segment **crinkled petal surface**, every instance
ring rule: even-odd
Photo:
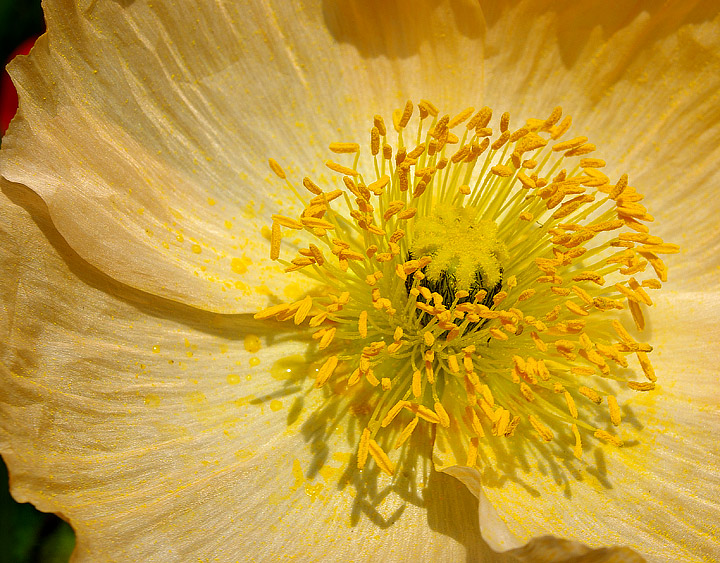
[[[712,438],[718,425],[717,356],[718,281],[717,186],[720,137],[718,10],[713,2],[626,3],[568,2],[512,2],[500,5],[453,2],[387,6],[383,3],[331,2],[294,8],[285,4],[192,6],[180,11],[156,2],[70,4],[60,1],[47,3],[49,32],[30,57],[14,67],[22,108],[3,144],[0,173],[38,193],[69,249],[46,218],[38,223],[51,248],[24,216],[7,217],[13,234],[3,253],[15,283],[3,287],[7,331],[3,378],[11,382],[4,408],[2,443],[13,477],[15,496],[62,514],[76,524],[81,555],[160,556],[151,543],[161,538],[167,560],[201,553],[232,557],[238,536],[261,560],[289,554],[308,559],[368,553],[417,560],[457,559],[464,549],[480,558],[487,553],[472,540],[476,514],[450,510],[438,521],[411,506],[401,512],[394,545],[368,541],[371,528],[338,526],[335,517],[353,506],[346,493],[330,490],[330,479],[301,472],[313,459],[290,422],[295,399],[292,381],[273,379],[271,364],[303,347],[241,317],[219,316],[193,309],[236,313],[254,311],[285,284],[263,258],[268,246],[259,233],[273,211],[292,202],[266,167],[268,156],[277,158],[290,175],[321,178],[328,142],[363,140],[369,116],[401,106],[406,98],[427,98],[451,111],[483,103],[519,116],[543,115],[559,103],[575,118],[575,134],[590,134],[607,161],[611,179],[627,171],[659,223],[657,233],[685,249],[670,262],[673,293],[659,299],[646,339],[655,344],[661,389],[650,397],[629,396],[623,428],[639,435],[622,449],[586,448],[587,469],[564,481],[540,457],[527,472],[500,483],[489,474],[457,476],[478,494],[483,538],[495,549],[508,549],[547,532],[598,545],[627,544],[655,561],[716,559],[718,450]],[[251,330],[263,338],[259,369],[251,369],[243,338]],[[373,527],[394,519],[395,505],[378,508]],[[446,485],[451,502],[478,509],[451,486]]]
[[[0,403],[0,446],[11,472],[13,496],[68,519],[77,532],[77,556],[84,561],[186,561],[197,558],[270,561],[291,557],[300,560],[346,561],[367,559],[428,561],[457,560],[468,550],[479,558],[491,553],[477,531],[476,501],[459,481],[437,473],[426,483],[428,503],[422,508],[389,497],[378,506],[354,505],[350,487],[340,491],[337,483],[345,467],[340,452],[321,464],[302,434],[302,397],[296,373],[274,365],[281,355],[303,350],[298,344],[240,316],[224,317],[188,308],[121,286],[81,260],[58,235],[35,199],[23,188],[2,183],[2,266],[17,282],[3,285],[2,399]]]
[[[656,299],[651,326],[640,336],[655,345],[655,364],[662,389],[652,398],[627,396],[625,419],[629,435],[639,434],[622,449],[598,447],[586,453],[588,468],[569,480],[553,469],[553,463],[531,461],[529,472],[498,484],[490,473],[479,477],[487,498],[505,525],[483,533],[493,547],[503,549],[537,535],[549,525],[560,537],[583,537],[591,545],[623,543],[656,561],[714,560],[720,556],[717,540],[720,508],[714,494],[720,478],[720,451],[711,436],[719,424],[720,387],[715,340],[720,314],[717,203],[712,186],[717,186],[720,155],[720,23],[717,4],[706,2],[678,2],[607,6],[592,2],[552,3],[521,2],[512,8],[487,11],[486,75],[496,76],[500,83],[485,90],[489,106],[508,103],[531,112],[558,103],[574,116],[576,134],[589,134],[609,164],[603,171],[614,179],[625,171],[643,194],[657,222],[656,233],[681,245],[682,254],[668,258],[672,292]],[[508,36],[525,37],[523,41],[508,41]],[[548,458],[562,464],[556,453]]]
[[[77,533],[76,561],[185,561],[193,559],[276,561],[285,557],[300,561],[493,561],[499,563],[578,560],[639,562],[643,559],[626,549],[591,549],[578,543],[541,538],[510,554],[495,554],[480,537],[477,500],[459,480],[435,471],[423,485],[422,503],[408,503],[390,493],[377,503],[356,503],[349,489],[337,486],[346,456],[331,442],[326,450],[313,450],[306,440],[299,374],[287,367],[297,365],[277,356],[303,350],[294,342],[243,316],[225,316],[202,312],[148,295],[113,281],[76,255],[52,226],[43,203],[25,187],[2,182],[0,234],[2,267],[16,282],[2,286],[2,340],[9,345],[3,350],[0,375],[3,379],[0,413],[0,449],[11,471],[13,496],[68,519]],[[29,251],[38,259],[25,259]]]
[[[484,103],[494,108],[506,108],[520,116],[542,114],[558,104],[574,119],[571,135],[588,135],[608,164],[603,170],[613,181],[625,173],[642,194],[656,222],[653,232],[682,246],[681,257],[671,262],[674,274],[669,281],[672,287],[681,288],[690,276],[704,287],[720,284],[717,268],[709,268],[720,249],[712,187],[718,185],[720,153],[720,8],[715,1],[608,3],[585,1],[539,2],[526,1],[496,6],[483,4],[488,29],[486,45]]]
[[[566,470],[573,465],[561,449],[551,447],[534,459],[526,459],[528,466],[509,477],[501,477],[488,468],[478,476],[456,475],[472,487],[472,478],[478,478],[490,507],[494,507],[507,528],[497,527],[484,536],[494,548],[501,549],[520,544],[551,527],[559,537],[580,537],[590,545],[626,545],[654,561],[696,561],[716,559],[720,554],[717,542],[717,528],[720,505],[714,492],[720,487],[720,448],[712,437],[717,427],[720,408],[716,346],[706,340],[706,334],[716,332],[720,305],[720,294],[678,293],[659,299],[654,317],[653,340],[657,345],[656,372],[663,382],[655,395],[621,394],[623,400],[621,435],[626,443],[623,448],[592,446],[584,451],[586,466],[581,470]],[[600,412],[596,424],[600,425],[607,414]]]
[[[368,136],[364,123],[373,113],[388,112],[409,97],[427,96],[446,104],[463,84],[469,84],[468,98],[480,98],[482,65],[467,65],[468,60],[482,61],[481,17],[478,6],[460,1],[416,3],[400,6],[384,3],[313,2],[303,5],[279,1],[271,3],[192,3],[179,10],[174,3],[56,1],[46,3],[48,34],[40,39],[32,55],[12,68],[20,98],[20,113],[4,142],[1,174],[34,189],[46,202],[58,230],[84,259],[128,285],[208,310],[224,312],[253,312],[266,303],[268,293],[279,292],[278,269],[267,263],[267,242],[259,233],[279,204],[291,205],[291,194],[283,184],[280,196],[270,183],[269,156],[288,163],[297,174],[319,174],[328,142]]]

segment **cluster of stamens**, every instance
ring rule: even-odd
[[[576,458],[581,459],[583,441],[597,439],[616,446],[624,444],[617,430],[623,416],[613,389],[653,390],[656,378],[647,354],[652,347],[638,341],[622,326],[618,312],[627,307],[638,330],[644,329],[643,306],[653,305],[646,289],[658,289],[667,276],[661,254],[678,252],[678,247],[651,235],[645,223],[653,221],[625,174],[613,183],[601,170],[606,162],[586,156],[596,149],[584,136],[561,141],[572,122],[556,107],[547,119],[533,119],[511,132],[507,112],[499,118],[499,133],[489,126],[493,112],[487,107],[442,117],[429,101],[420,102],[416,127],[408,128],[415,108],[411,102],[392,116],[398,143],[392,147],[383,118],[376,115],[370,133],[370,158],[360,166],[361,145],[349,142],[331,143],[330,151],[352,162],[325,161],[327,168],[340,176],[339,189],[324,190],[307,176],[297,188],[276,161],[270,159],[271,170],[288,184],[304,208],[298,219],[274,214],[271,235],[271,258],[278,261],[284,232],[304,233],[307,244],[289,262],[281,260],[287,272],[301,271],[318,284],[299,302],[275,304],[254,316],[312,328],[313,354],[317,359],[314,386],[348,398],[362,430],[355,445],[357,466],[362,469],[370,456],[380,469],[391,475],[404,458],[409,437],[423,424],[465,454],[459,463],[478,465],[484,448],[495,448],[502,440],[568,441]],[[461,236],[444,240],[441,221],[456,221],[461,229],[482,230],[470,245]],[[628,358],[634,354],[647,381],[628,380]],[[594,411],[605,402],[607,424],[598,424]],[[649,266],[656,276],[638,282]],[[460,137],[452,131],[463,125]]]

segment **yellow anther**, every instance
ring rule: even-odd
[[[496,165],[491,168],[491,172],[496,175],[502,177],[508,177],[512,176],[514,172],[512,168],[504,165]]]
[[[530,131],[528,127],[523,127],[519,129],[510,134],[510,142],[515,142],[517,141],[529,133],[530,133]]]
[[[598,405],[602,403],[602,397],[594,390],[588,387],[584,386],[578,387],[578,392],[586,397],[593,402]]]
[[[623,441],[615,436],[603,430],[599,429],[594,432],[594,436],[602,440],[618,447],[623,446]]]
[[[550,115],[544,122],[540,127],[540,130],[545,131],[549,131],[560,119],[562,115],[562,109],[559,105],[552,110]]]
[[[469,107],[464,110],[451,119],[448,124],[448,128],[452,129],[469,118],[474,113],[474,108]]]
[[[529,402],[533,402],[535,399],[534,395],[531,389],[526,383],[522,382],[520,384],[520,389],[521,393],[525,399]]]
[[[467,125],[467,129],[480,128],[485,128],[489,123],[492,117],[492,109],[484,105],[473,117]]]
[[[574,419],[578,419],[578,413],[576,405],[573,398],[569,392],[565,390],[564,397],[568,406],[568,410],[571,415]]]
[[[321,339],[317,349],[321,350],[327,348],[334,338],[336,331],[336,327],[331,327],[333,328],[328,329]]]
[[[651,381],[649,382],[642,382],[628,381],[627,383],[630,388],[637,391],[647,391],[654,390],[656,386],[656,383]]]
[[[412,101],[408,100],[405,106],[402,114],[398,122],[399,129],[406,127],[412,115],[414,107]]]
[[[508,141],[510,137],[510,133],[508,131],[504,131],[498,139],[492,143],[491,148],[494,151],[498,150],[504,146],[507,141]]]
[[[380,386],[380,382],[374,374],[373,370],[371,369],[365,373],[365,376],[368,382],[374,387]]]
[[[368,333],[368,324],[367,326],[368,319],[368,315],[367,311],[363,310],[360,314],[358,320],[358,332],[362,338],[366,338]]]
[[[477,437],[471,437],[468,445],[467,452],[466,465],[469,467],[473,467],[476,465],[479,445],[479,441]]]
[[[548,442],[552,441],[553,435],[549,428],[548,428],[533,415],[529,415],[528,419],[533,427],[541,437],[543,441]]]
[[[369,448],[370,434],[369,429],[365,428],[362,433],[361,436],[358,449],[357,464],[358,469],[363,469],[366,462]]]
[[[674,254],[680,252],[680,248],[677,244],[663,243],[665,244],[644,245],[638,248],[639,251],[644,252],[650,252],[656,254]]]
[[[397,214],[397,218],[400,220],[406,220],[411,218],[415,216],[417,212],[417,208],[409,208]]]
[[[620,425],[621,419],[621,412],[619,406],[615,397],[610,394],[607,399],[611,421],[616,426]]]
[[[499,340],[508,340],[508,335],[501,330],[497,328],[490,328],[489,331],[490,335],[494,338],[498,339]]]
[[[334,355],[327,359],[319,370],[316,377],[315,386],[317,388],[322,387],[329,379],[332,375],[336,368],[338,364],[338,356]]]
[[[565,152],[564,156],[567,157],[576,156],[580,156],[592,152],[596,150],[596,146],[591,143],[587,143],[580,146]]]
[[[357,176],[359,173],[355,170],[342,165],[335,162],[331,160],[326,160],[324,164],[328,168],[333,171],[343,175],[352,176]]]
[[[649,381],[654,382],[658,380],[656,376],[652,365],[646,353],[641,351],[637,351],[636,354],[638,358],[640,364],[645,375]]]
[[[579,165],[583,168],[601,168],[606,166],[606,162],[604,160],[596,158],[582,158]]]
[[[270,158],[268,161],[268,163],[273,173],[275,173],[278,177],[282,179],[286,179],[286,175],[284,171],[278,163],[274,159]]]
[[[536,189],[536,182],[525,174],[521,172],[517,176],[518,180],[520,181],[524,188],[529,189]]]
[[[613,320],[611,323],[616,332],[624,342],[628,343],[633,343],[635,342],[631,335],[627,331],[617,320]]]
[[[588,141],[588,137],[581,136],[572,139],[555,144],[552,148],[552,151],[557,152],[573,149],[582,145]]]
[[[373,127],[371,130],[371,154],[374,156],[378,155],[380,150],[380,135],[377,127]]]
[[[430,347],[434,344],[435,338],[431,331],[425,331],[423,335],[424,342],[426,346]]]
[[[391,408],[383,419],[381,423],[381,427],[387,427],[395,418],[402,410],[405,406],[409,404],[408,401],[400,400]]]
[[[398,437],[394,446],[397,450],[410,436],[412,434],[418,423],[419,419],[418,417],[414,417],[411,421],[402,431]]]
[[[282,314],[288,311],[291,307],[287,304],[278,304],[265,309],[255,314],[253,318],[257,320],[265,320]]]
[[[421,393],[421,389],[422,375],[418,369],[413,372],[412,383],[412,391],[415,398],[420,397]]]
[[[577,425],[573,423],[572,426],[572,430],[575,440],[575,445],[573,451],[574,456],[578,459],[582,459],[582,444],[581,437]]]
[[[278,259],[280,254],[281,238],[281,231],[279,223],[273,222],[271,230],[271,242],[270,257],[273,261]]]
[[[311,309],[313,305],[313,301],[310,296],[306,296],[300,303],[300,305],[295,313],[294,318],[294,324],[299,325],[304,321]]]
[[[375,115],[374,118],[373,123],[374,121],[374,125],[378,130],[380,135],[384,137],[385,135],[386,137],[387,132],[383,118],[379,115]]]
[[[434,373],[433,359],[425,359],[425,375],[429,383],[432,384],[435,382]],[[432,350],[426,351],[426,356],[429,352],[432,353]]]
[[[456,374],[460,372],[460,368],[458,364],[457,358],[454,354],[448,356],[448,365],[451,371],[451,372]]]
[[[406,407],[413,412],[419,417],[431,423],[435,424],[439,424],[440,420],[437,413],[431,409],[420,404],[409,403]]]
[[[448,414],[441,402],[435,402],[434,405],[435,411],[439,420],[440,425],[446,428],[450,427],[450,419]]]
[[[570,116],[566,116],[560,124],[556,126],[551,129],[551,139],[556,140],[563,136],[569,129],[572,124],[572,119]]]
[[[510,116],[509,112],[505,112],[501,115],[500,124],[500,131],[503,133],[507,131],[509,126]]]
[[[360,148],[359,144],[355,143],[341,142],[330,143],[329,150],[337,154],[348,154],[355,153],[359,152]]]
[[[274,214],[272,217],[273,221],[284,227],[291,228],[297,230],[303,230],[304,226],[301,222],[284,216]]]

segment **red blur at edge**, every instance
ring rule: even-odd
[[[9,125],[17,110],[18,103],[18,99],[16,90],[4,66],[0,78],[0,135],[4,135]],[[9,63],[15,56],[28,54],[37,39],[37,36],[27,39],[12,52],[7,62]]]

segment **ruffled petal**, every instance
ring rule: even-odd
[[[715,492],[720,486],[720,449],[715,439],[720,421],[717,356],[716,347],[706,339],[715,329],[720,308],[719,294],[687,293],[658,298],[652,340],[656,345],[654,364],[659,386],[654,393],[627,392],[619,396],[623,419],[618,433],[626,445],[618,448],[593,445],[584,451],[584,463],[576,466],[553,449],[551,455],[530,460],[527,469],[498,482],[489,468],[482,474],[483,491],[517,541],[521,543],[544,532],[584,542],[591,546],[626,545],[652,561],[686,561],[713,560],[720,557],[715,531],[720,507]],[[482,531],[489,544],[497,549],[507,548],[508,536],[500,527]]]
[[[358,494],[354,481],[342,480],[350,454],[342,427],[317,440],[318,427],[305,421],[323,400],[320,392],[305,397],[304,385],[309,367],[300,354],[307,345],[242,316],[223,316],[180,306],[125,287],[83,262],[56,232],[36,195],[21,186],[2,183],[1,260],[8,282],[2,286],[2,359],[0,370],[0,446],[12,477],[12,490],[16,500],[33,502],[40,510],[57,512],[75,527],[79,560],[135,561],[140,560],[185,561],[194,558],[277,560],[289,556],[301,561],[367,559],[432,561],[461,558],[468,551],[493,560],[477,529],[477,503],[460,481],[432,472],[414,500],[389,492],[373,505]]]
[[[328,142],[365,139],[373,113],[389,112],[410,97],[434,96],[442,103],[453,100],[461,83],[477,84],[474,98],[479,94],[481,66],[467,64],[469,59],[481,61],[481,20],[477,6],[465,2],[419,3],[403,8],[379,4],[318,2],[301,7],[282,2],[238,6],[194,5],[181,10],[170,4],[73,2],[60,0],[46,3],[48,34],[39,40],[31,56],[16,63],[12,70],[20,95],[20,113],[4,141],[0,172],[8,179],[28,185],[45,200],[58,230],[82,257],[124,284],[208,310],[234,313],[254,311],[267,302],[267,295],[282,292],[277,269],[266,261],[270,244],[259,235],[281,203],[289,212],[291,191],[269,171],[268,158],[273,157],[286,166],[297,184],[303,175],[321,174]]]
[[[483,5],[488,28],[486,54],[486,102],[498,110],[508,110],[522,119],[527,115],[543,115],[559,104],[574,120],[568,136],[586,135],[599,149],[593,155],[608,161],[603,171],[613,183],[626,172],[632,185],[647,198],[642,202],[657,221],[652,233],[681,246],[681,254],[668,257],[671,287],[682,288],[688,275],[701,280],[702,287],[718,285],[717,269],[720,244],[715,227],[720,204],[710,188],[720,182],[720,102],[720,11],[714,2],[670,2],[654,4],[606,3],[589,0],[578,2],[520,2],[512,7]]]

